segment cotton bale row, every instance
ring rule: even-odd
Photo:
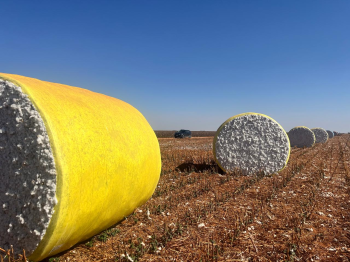
[[[8,249],[11,244],[17,253],[25,249],[30,260],[37,261],[65,250],[111,226],[133,212],[135,208],[146,202],[154,192],[159,179],[161,166],[160,151],[158,141],[152,129],[142,114],[129,104],[117,99],[83,89],[60,84],[46,82],[18,75],[0,74],[0,209],[0,247]]]
[[[290,142],[291,147],[295,147],[295,146],[300,148],[305,147],[311,147],[315,144],[316,140],[314,132],[310,129],[304,126],[299,126],[292,128],[288,133],[288,135]]]
[[[327,142],[328,138],[328,134],[326,130],[322,128],[316,127],[318,128],[314,128],[310,129],[314,132],[316,139],[316,143],[323,143]]]
[[[282,170],[288,162],[290,151],[290,144],[288,136],[282,127],[273,119],[268,116],[262,114],[249,112],[234,116],[225,121],[218,129],[214,138],[213,145],[213,153],[216,161],[220,168],[227,172],[231,172],[240,169],[244,174],[250,175],[261,171],[268,175]]]

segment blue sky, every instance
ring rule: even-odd
[[[1,13],[0,18],[0,72],[17,74],[84,88],[121,99],[136,107],[147,119],[155,130],[189,129],[194,130],[216,130],[228,117],[245,112],[256,112],[268,115],[276,120],[288,131],[295,126],[321,127],[342,132],[350,132],[350,1],[345,0],[327,1],[298,0],[294,1],[213,0],[105,1],[76,0],[72,1],[10,1],[0,0]]]

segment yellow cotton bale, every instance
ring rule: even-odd
[[[123,101],[84,89],[16,75],[0,73],[0,121],[4,125],[0,127],[0,163],[2,167],[0,178],[3,182],[0,186],[0,247],[7,248],[11,245],[18,251],[26,249],[29,259],[37,261],[65,250],[77,243],[91,237],[116,223],[133,212],[135,208],[143,204],[152,196],[159,179],[161,167],[160,151],[158,141],[150,125],[139,111]]]

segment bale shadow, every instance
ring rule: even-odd
[[[216,164],[201,164],[187,163],[183,163],[175,168],[175,170],[178,170],[182,172],[202,172],[200,173],[206,172],[210,172],[214,173],[225,174],[225,172]]]

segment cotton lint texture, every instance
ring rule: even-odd
[[[39,113],[26,94],[22,92],[21,88],[11,82],[0,79],[0,182],[0,247],[9,249],[12,244],[16,254],[25,249],[28,255],[34,251],[43,237],[45,233],[53,213],[57,201],[55,196],[56,190],[56,170],[53,155],[44,123]]]
[[[289,138],[291,146],[292,147],[294,147],[295,146],[300,148],[305,147],[312,147],[315,143],[316,139],[314,134],[312,130],[306,127],[301,127],[295,127],[291,129],[288,133]]]
[[[326,131],[328,135],[329,139],[334,137],[334,133],[332,131],[328,130],[326,130]]]
[[[243,114],[242,116],[238,116],[225,124],[217,131],[214,154],[219,165],[227,172],[233,171],[239,169],[245,174],[249,175],[257,172],[262,171],[266,174],[271,174],[280,171],[286,164],[288,160],[290,151],[290,144],[287,135],[283,129],[278,123],[264,115],[256,114]]]
[[[328,138],[328,133],[322,128],[312,128],[314,129],[310,129],[313,131],[316,138],[316,143],[323,143],[327,142]]]

